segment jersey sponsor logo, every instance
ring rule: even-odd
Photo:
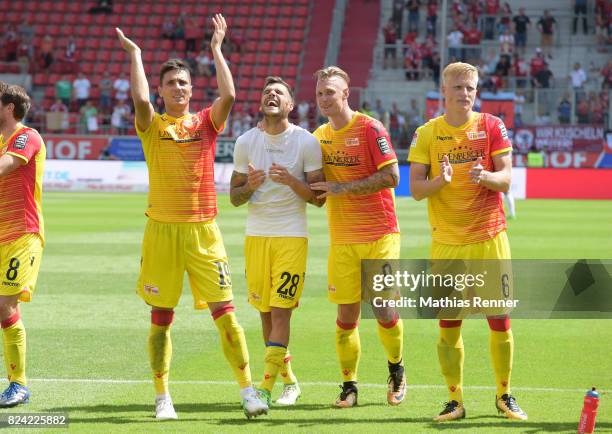
[[[327,140],[321,139],[320,142],[321,144],[325,144],[330,145],[332,144],[332,141],[331,140]]]
[[[507,131],[505,125],[501,121],[498,125],[501,135],[503,140],[507,140],[509,139]]]
[[[387,154],[391,154],[391,148],[386,138],[387,137],[382,136],[377,138],[376,140],[381,153],[381,154],[385,155]]]
[[[15,140],[13,146],[16,149],[20,150],[24,150],[26,146],[28,139],[28,135],[26,134],[20,134]]]
[[[337,151],[331,154],[324,155],[323,160],[326,165],[330,165],[344,167],[356,166],[360,165],[360,160],[359,155],[350,155],[342,151]]]
[[[443,136],[437,135],[436,138],[436,140],[441,141],[453,140],[453,136]]]
[[[416,146],[418,139],[418,133],[415,132],[412,139],[410,146],[411,147],[416,147]]]
[[[359,146],[359,139],[357,138],[346,138],[345,140],[345,144],[347,147],[358,146]]]
[[[336,290],[335,286],[331,285],[328,286],[328,291],[331,292],[336,292]]]
[[[277,154],[281,154],[285,153],[285,150],[278,148],[276,148],[269,146],[266,145],[264,149],[265,149],[266,152],[271,153]]]
[[[2,285],[14,287],[18,287],[19,285],[19,283],[17,282],[4,281],[3,280]]]
[[[442,153],[437,153],[437,160],[442,163],[444,155],[447,155],[450,163],[453,164],[457,164],[476,161],[475,160],[479,157],[485,158],[485,150],[473,150],[467,149],[463,150],[455,149],[451,149],[450,152]]]
[[[468,131],[467,134],[467,136],[469,140],[473,140],[486,139],[487,137],[486,132],[484,131]]]

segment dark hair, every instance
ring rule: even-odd
[[[2,92],[0,96],[0,100],[3,106],[6,106],[11,103],[14,104],[13,116],[15,120],[20,121],[26,116],[31,106],[31,100],[24,88],[17,85],[8,85]]]
[[[263,88],[264,90],[269,86],[273,84],[280,84],[284,86],[285,86],[288,91],[291,98],[292,102],[294,101],[294,94],[292,89],[291,86],[280,77],[276,76],[269,76],[265,78],[265,83]]]
[[[161,65],[160,72],[160,86],[163,85],[163,77],[167,72],[177,70],[177,71],[184,70],[188,73],[191,79],[191,69],[187,63],[180,59],[170,59]]]

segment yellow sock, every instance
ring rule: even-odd
[[[509,328],[507,331],[498,331],[490,330],[489,340],[490,350],[496,382],[497,396],[500,397],[505,394],[510,392],[510,379],[512,367],[513,353],[513,336],[512,332]]]
[[[286,347],[278,345],[270,345],[273,343],[268,342],[265,352],[264,367],[264,378],[260,384],[260,388],[266,389],[270,392],[272,391],[279,371],[281,367],[284,363],[284,359],[287,351]]]
[[[440,335],[437,347],[439,361],[444,378],[448,387],[450,400],[454,400],[461,403],[463,399],[462,394],[463,366],[464,358],[464,348],[461,333],[461,325],[453,327],[440,327]]]
[[[377,327],[378,335],[386,353],[388,361],[392,363],[398,363],[402,360],[403,348],[403,324],[402,320],[398,318],[388,323],[377,322]]]
[[[170,333],[170,324],[166,325],[158,325],[152,323],[149,334],[148,345],[150,364],[153,374],[153,379],[155,390],[157,395],[168,394],[168,381],[170,365],[172,354],[172,345]]]
[[[297,379],[292,370],[291,361],[292,357],[288,348],[279,372],[282,380],[284,384],[293,384],[297,383]]]
[[[20,318],[18,312],[10,318],[2,322],[3,339],[4,359],[8,378],[10,382],[16,382],[24,386],[27,386],[25,373],[26,357],[26,333],[24,325]]]
[[[241,389],[252,385],[249,364],[249,358],[248,351],[243,329],[237,322],[236,319],[233,306],[228,306],[212,313],[214,321],[218,329],[224,354],[230,365]]]
[[[361,352],[360,340],[357,323],[351,324],[343,324],[337,320],[336,335],[336,349],[344,382],[353,381],[357,381],[357,370]]]

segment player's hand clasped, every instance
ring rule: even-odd
[[[471,169],[469,173],[471,178],[471,181],[476,184],[480,184],[483,180],[484,181],[488,172],[483,169],[482,162],[482,157],[478,157]]]
[[[447,155],[444,155],[443,158],[442,162],[440,164],[440,175],[446,184],[450,183],[452,179],[453,171],[453,169],[450,163],[449,159]]]
[[[224,38],[227,30],[227,25],[225,19],[222,14],[215,14],[212,19],[214,27],[214,31],[213,35],[211,39],[211,47],[213,50],[221,47]]]
[[[341,193],[340,186],[341,184],[334,182],[317,182],[309,185],[312,190],[318,191],[323,193],[317,196],[318,199],[326,198],[326,197],[339,194]]]
[[[260,186],[264,183],[266,175],[264,170],[257,170],[250,162],[248,166],[247,181],[250,190],[255,191]]]
[[[296,179],[289,173],[286,167],[273,163],[270,167],[268,173],[272,181],[282,184],[290,186],[292,182]]]
[[[129,53],[140,51],[140,47],[131,40],[125,36],[121,29],[117,27],[115,30],[123,49]]]

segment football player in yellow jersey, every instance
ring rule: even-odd
[[[148,218],[142,248],[141,269],[136,291],[151,308],[151,325],[148,343],[150,360],[156,394],[156,419],[177,419],[168,388],[168,378],[172,349],[170,333],[174,310],[181,296],[183,277],[187,271],[196,309],[209,307],[220,337],[224,354],[232,369],[240,388],[243,409],[248,418],[267,413],[268,407],[259,397],[252,385],[247,347],[243,330],[237,322],[232,303],[232,289],[227,257],[220,232],[214,220],[217,210],[214,183],[214,160],[217,135],[223,128],[235,98],[235,91],[231,73],[222,55],[221,46],[228,27],[221,13],[212,18],[214,31],[211,41],[211,48],[216,67],[219,96],[210,107],[194,114],[189,111],[192,88],[189,68],[182,60],[171,59],[161,66],[159,92],[164,101],[166,114],[155,113],[149,99],[149,89],[142,62],[140,48],[116,29],[121,46],[129,53],[131,61],[131,93],[135,108],[135,127],[142,142],[149,173],[149,204],[146,214]]]
[[[41,202],[43,166],[45,159],[45,146],[37,131],[26,126],[22,122],[30,107],[30,98],[22,87],[14,85],[6,85],[0,81],[0,324],[2,329],[3,355],[9,386],[0,396],[0,409],[27,403],[30,396],[25,375],[26,361],[26,331],[20,315],[19,302],[30,302],[35,289],[44,242],[44,235]]]
[[[417,129],[410,148],[410,186],[413,197],[417,200],[428,198],[429,217],[432,228],[432,259],[445,259],[480,260],[487,259],[510,260],[510,254],[501,194],[509,190],[511,179],[511,145],[503,122],[497,117],[484,113],[476,113],[472,110],[477,91],[478,71],[473,65],[457,62],[447,66],[443,72],[442,92],[445,99],[445,114],[432,120]],[[449,390],[449,400],[440,414],[433,420],[448,421],[466,417],[462,394],[464,350],[461,332],[462,321],[454,318],[440,320],[440,335],[438,343],[438,354],[442,372]],[[508,418],[522,420],[528,419],[509,391],[514,347],[509,317],[505,315],[487,314],[490,331],[489,343],[496,382],[496,408]]]
[[[400,252],[400,237],[395,208],[393,189],[399,183],[399,171],[396,157],[388,133],[379,121],[361,113],[353,111],[348,104],[350,78],[346,72],[334,65],[317,71],[316,99],[321,113],[330,120],[314,132],[321,145],[323,157],[323,168],[326,181],[311,184],[311,188],[319,192],[319,198],[326,198],[326,203],[331,244],[328,261],[328,300],[337,305],[336,348],[343,380],[342,391],[333,405],[338,409],[357,406],[357,372],[361,350],[358,323],[361,312],[361,259],[398,259]],[[386,354],[389,372],[387,400],[390,405],[399,405],[405,397],[406,384],[402,359],[403,347],[403,322],[393,310],[376,312],[378,334]]]

